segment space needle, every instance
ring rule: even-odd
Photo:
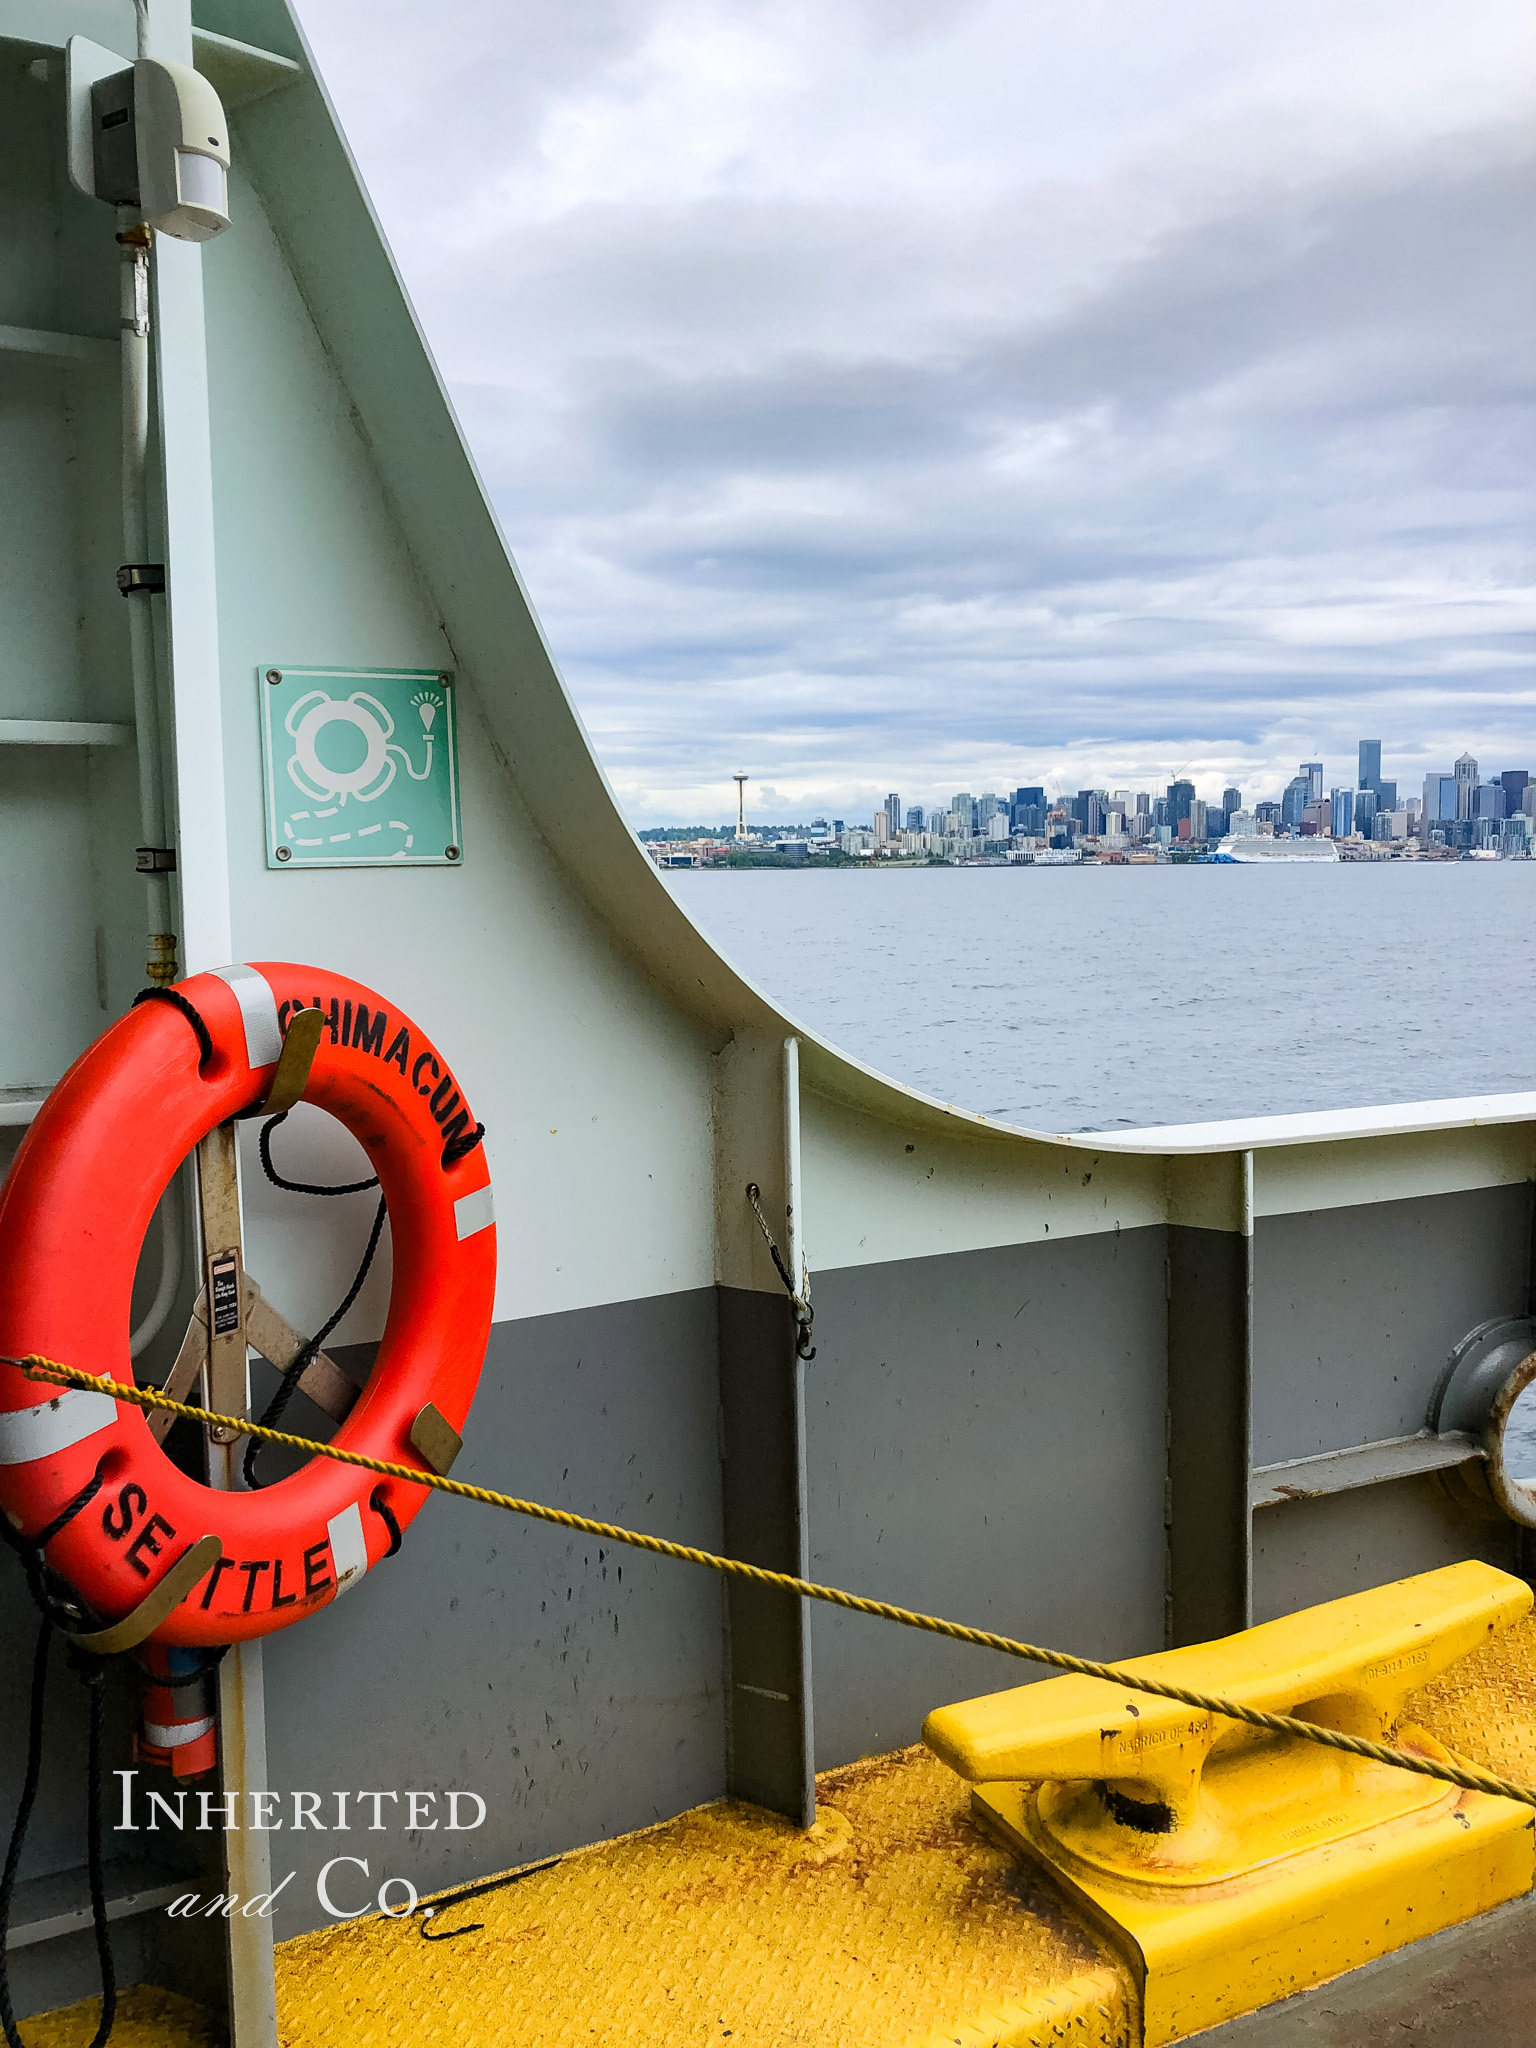
[[[738,820],[735,837],[739,841],[744,841],[747,837],[744,819],[744,788],[749,777],[747,771],[736,771],[733,777],[738,789]]]

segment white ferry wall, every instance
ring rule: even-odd
[[[160,246],[166,531],[183,932],[190,966],[268,957],[323,961],[381,989],[439,1040],[487,1130],[502,1259],[496,1324],[459,1474],[1092,1654],[1135,1654],[1470,1554],[1517,1565],[1517,1531],[1461,1514],[1429,1475],[1254,1511],[1257,1467],[1417,1431],[1451,1345],[1479,1320],[1530,1308],[1534,1097],[1438,1111],[1057,1140],[1003,1129],[898,1088],[815,1040],[732,970],[685,919],[616,811],[517,579],[291,16],[278,0],[203,1],[194,53],[232,102],[234,229],[202,252]],[[723,1593],[705,1574],[437,1501],[393,1560],[337,1607],[265,1645],[266,1768],[277,1788],[471,1786],[489,1801],[480,1832],[419,1837],[398,1864],[423,1888],[466,1881],[734,1790],[804,1814],[810,1770],[912,1740],[928,1707],[999,1683],[995,1662],[854,1618]],[[277,872],[266,867],[256,675],[268,664],[451,669],[459,691],[465,856],[462,868]],[[33,521],[33,553],[5,617],[7,717],[132,719],[116,549],[116,380],[112,363],[42,369],[0,351],[18,457],[1,489],[7,532]],[[132,747],[0,753],[30,809],[0,819],[20,875],[6,927],[17,977],[0,1087],[50,1080],[140,985]],[[58,47],[76,31],[131,54],[131,8],[0,0],[6,92],[33,96],[0,151],[30,233],[3,318],[115,343],[113,217],[63,184]],[[276,1195],[246,1157],[247,1260],[294,1320],[313,1328],[346,1288],[371,1208]],[[742,1196],[749,1178],[812,1266],[817,1358],[797,1368],[787,1305]],[[85,1935],[32,1944],[20,2011],[91,1989]],[[69,1755],[44,1798],[33,1873],[79,1860]],[[0,1801],[13,1802],[25,1705],[13,1661],[0,1682]],[[308,1926],[328,1836],[283,1837],[299,1900],[278,1934]],[[336,1339],[360,1371],[382,1323],[387,1261]],[[349,1152],[295,1117],[277,1141],[322,1176]],[[143,1920],[124,1924],[145,1973],[176,1969]],[[190,31],[184,8],[152,0],[165,55]],[[27,1605],[5,1580],[5,1640],[25,1640]],[[78,457],[67,503],[58,479],[63,434]],[[62,233],[48,306],[44,250]]]

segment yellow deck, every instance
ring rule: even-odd
[[[284,1943],[277,1956],[282,2048],[574,2048],[595,2043],[677,2048],[1032,2048],[1063,2042],[1105,2048],[1135,2039],[1127,1984],[1101,1948],[1034,1875],[970,1822],[968,1788],[925,1752],[915,1748],[825,1774],[817,1781],[822,1816],[812,1837],[739,1805],[703,1808],[641,1833],[572,1853],[555,1868],[442,1913],[443,1930],[479,1919],[484,1931],[437,1945],[420,1939],[417,1923],[367,1919]],[[1470,1760],[1528,1784],[1536,1778],[1536,1618],[1513,1627],[1409,1704],[1410,1715]],[[172,2000],[113,2037],[117,2048],[208,2048],[193,2011]],[[97,2010],[93,2001],[26,2025],[35,2048],[85,2048]]]

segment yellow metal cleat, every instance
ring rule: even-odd
[[[926,1744],[973,1786],[976,1817],[1043,1864],[1121,1953],[1140,1987],[1146,2048],[1173,2041],[1314,1984],[1528,1891],[1536,1877],[1532,1810],[1504,1801],[1082,1677],[1066,1676],[937,1710],[925,1722]],[[1528,1585],[1481,1563],[1466,1562],[1302,1612],[1219,1641],[1137,1659],[1124,1668],[1434,1758],[1451,1756],[1429,1733],[1401,1720],[1405,1700],[1532,1607]]]

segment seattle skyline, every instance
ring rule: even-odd
[[[449,0],[430,11],[304,0],[300,8],[533,600],[621,804],[634,822],[731,814],[731,770],[746,762],[770,810],[864,812],[893,787],[1000,788],[1019,768],[1062,786],[1278,787],[1298,759],[1344,760],[1360,731],[1378,732],[1408,785],[1471,746],[1488,760],[1524,759],[1536,728],[1532,365],[1536,95],[1527,8],[1513,0],[1302,0],[1280,12],[1189,0],[1114,0],[1095,9],[855,0],[640,0],[588,9]]]

